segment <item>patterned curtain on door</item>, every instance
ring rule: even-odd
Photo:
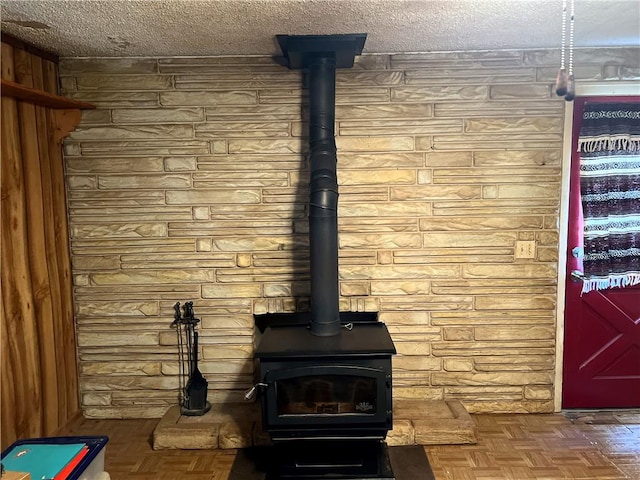
[[[584,221],[584,279],[582,293],[598,290],[640,284],[640,103],[587,103],[584,108],[583,119],[578,141],[578,150],[580,154],[580,175],[581,193]]]

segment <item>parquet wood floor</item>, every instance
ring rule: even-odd
[[[561,479],[586,480],[640,479],[640,414],[626,414],[626,418],[616,419],[612,413],[592,414],[588,422],[583,417],[569,418],[561,414],[541,415],[473,415],[478,428],[478,444],[466,446],[441,446],[427,447],[428,457],[437,480],[525,480],[532,479],[557,480]]]
[[[530,479],[547,480],[605,480],[640,479],[640,411],[618,414],[607,412],[599,414],[497,415],[472,415],[478,427],[478,441],[477,445],[431,446],[425,448],[437,480],[526,480]],[[158,419],[145,420],[82,420],[68,433],[74,435],[107,435],[111,438],[107,446],[105,467],[113,480],[175,480],[179,479],[200,480],[227,480],[236,452],[232,450],[153,451],[151,447],[151,435]]]

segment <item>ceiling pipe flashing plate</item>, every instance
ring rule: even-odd
[[[367,37],[366,33],[353,34],[315,35],[275,35],[284,56],[286,66],[290,69],[302,69],[307,67],[310,60],[320,57],[331,57],[335,59],[335,68],[351,68],[354,64],[355,56],[361,54]]]

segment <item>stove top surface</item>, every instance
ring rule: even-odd
[[[306,357],[345,356],[370,356],[391,355],[397,353],[385,323],[377,322],[354,322],[349,328],[343,324],[338,335],[330,336],[315,336],[310,331],[308,325],[270,326],[264,332],[255,354],[256,358],[287,358],[291,357],[302,358]]]

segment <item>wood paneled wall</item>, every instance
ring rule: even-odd
[[[2,449],[20,438],[52,435],[75,415],[79,410],[76,350],[63,162],[60,144],[56,134],[55,112],[49,108],[2,96],[2,165],[1,169],[2,223],[1,268],[2,272],[1,359],[1,437]],[[10,80],[48,93],[57,94],[57,64],[53,61],[2,41],[2,80]]]

